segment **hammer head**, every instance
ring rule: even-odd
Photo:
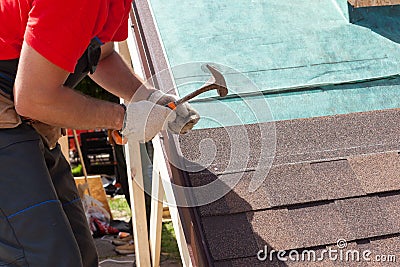
[[[226,86],[226,82],[225,79],[221,73],[214,67],[208,64],[206,65],[205,65],[210,72],[212,76],[210,78],[204,85],[195,91],[174,102],[172,105],[177,106],[182,103],[186,102],[203,93],[212,90],[216,89],[219,95],[219,96],[223,97],[227,95],[228,94],[228,90]]]
[[[219,95],[219,96],[223,97],[227,95],[228,94],[228,90],[227,88],[225,79],[220,71],[219,71],[214,67],[208,64],[206,64],[206,68],[209,70],[212,75],[208,82],[209,87],[211,84],[217,91]]]

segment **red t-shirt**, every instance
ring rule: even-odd
[[[127,22],[132,0],[9,0],[0,0],[0,60],[19,58],[23,40],[48,60],[69,72],[73,72],[77,61],[83,53],[93,37],[97,37],[104,43],[111,41],[121,41],[127,39],[128,27]]]

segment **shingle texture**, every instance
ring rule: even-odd
[[[385,266],[374,262],[343,262],[326,258],[312,263],[308,261],[282,261],[275,258],[271,261],[261,261],[256,257],[259,251],[266,248],[270,250],[299,251],[310,249],[319,253],[329,248],[334,249],[338,240],[343,239],[347,241],[347,249],[372,250],[372,255],[385,254],[400,254],[400,109],[389,110],[296,120],[241,126],[239,131],[234,127],[196,130],[180,138],[180,148],[186,158],[194,160],[203,157],[208,145],[200,147],[201,141],[207,139],[206,144],[214,143],[213,158],[207,158],[208,164],[202,172],[187,172],[191,186],[201,186],[217,180],[224,181],[238,180],[232,191],[216,201],[197,208],[205,238],[216,266]],[[230,134],[239,133],[235,141],[230,140]],[[254,181],[259,181],[258,187],[252,188]],[[263,129],[275,129],[274,133]],[[396,266],[394,262],[386,265]]]

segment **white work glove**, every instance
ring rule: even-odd
[[[176,114],[176,118],[172,121],[168,123],[168,128],[172,133],[179,134],[185,134],[190,131],[199,120],[200,116],[199,114],[189,103],[185,102],[177,106],[175,110]],[[159,105],[164,106],[179,99],[175,96],[170,94],[166,94],[160,91],[161,90],[156,90],[148,97],[148,101],[155,103]]]
[[[147,142],[154,138],[155,135],[167,126],[168,122],[175,120],[176,116],[175,112],[170,109],[166,107],[161,106],[148,101],[130,102],[126,107],[126,111],[125,115],[124,126],[120,133],[129,140],[135,140],[141,142]]]

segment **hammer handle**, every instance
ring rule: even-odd
[[[199,95],[210,90],[215,88],[216,86],[215,84],[211,84],[202,87],[195,91],[173,102],[168,103],[166,106],[173,110],[179,105],[190,100]]]

